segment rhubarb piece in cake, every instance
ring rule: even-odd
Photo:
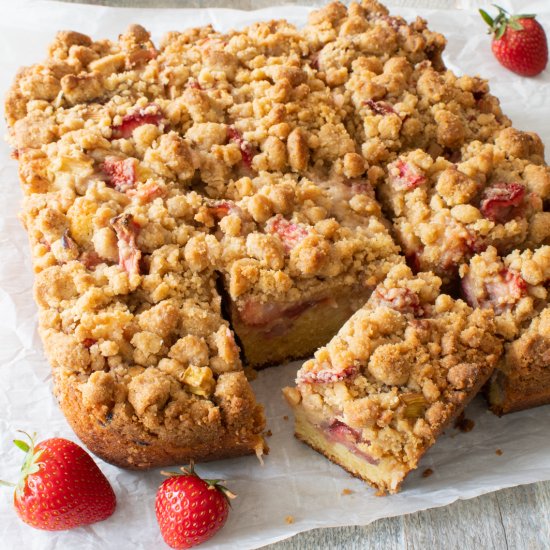
[[[473,142],[463,149],[463,160],[456,165],[441,157],[435,160],[425,152],[418,150],[401,156],[388,165],[388,178],[379,188],[383,203],[392,216],[396,236],[411,264],[416,270],[431,270],[448,283],[457,279],[458,267],[492,244],[503,254],[518,248],[532,247],[550,242],[550,213],[544,210],[550,194],[550,171],[546,165],[532,162],[539,160],[542,147],[539,139],[512,129],[506,129],[497,139],[495,145],[483,145],[479,142]],[[514,149],[510,144],[512,136],[527,143],[523,149]]]
[[[233,200],[215,201],[201,211],[199,221],[212,224],[221,246],[220,269],[223,274],[232,324],[242,346],[245,358],[251,366],[261,366],[306,356],[330,339],[350,315],[364,303],[378,282],[382,280],[391,267],[403,261],[388,231],[367,179],[324,184],[291,175],[282,176],[263,173],[256,177],[239,179],[229,190]]]
[[[466,303],[439,292],[441,280],[429,272],[414,276],[408,267],[401,265],[392,269],[384,282],[377,287],[364,307],[355,313],[334,338],[298,371],[295,387],[285,388],[284,393],[296,416],[295,432],[297,437],[354,475],[367,481],[382,493],[396,493],[407,474],[418,466],[419,460],[443,430],[464,408],[490,376],[501,352],[501,344],[495,336],[491,312],[479,309],[473,310]]]
[[[496,332],[506,340],[505,353],[490,382],[487,393],[492,410],[498,414],[524,409],[550,402],[550,311],[548,296],[548,285],[550,281],[550,246],[543,246],[535,250],[515,251],[502,259],[492,246],[483,253],[472,258],[469,264],[461,267],[463,295],[471,306],[494,311]]]

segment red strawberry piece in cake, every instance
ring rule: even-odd
[[[251,168],[253,159],[257,151],[255,149],[248,141],[244,139],[242,133],[233,126],[229,126],[227,131],[228,139],[236,143],[239,147],[241,154],[243,163],[247,168]]]
[[[299,384],[305,383],[312,384],[328,384],[348,379],[354,377],[358,372],[358,366],[352,365],[342,368],[337,368],[329,363],[323,363],[319,365],[315,365],[316,368],[309,370],[302,370],[298,372],[296,383]]]
[[[121,124],[112,127],[112,133],[113,139],[127,139],[131,137],[134,130],[141,125],[148,124],[159,125],[162,119],[162,114],[158,106],[154,104],[152,104],[144,108],[139,109],[123,117]]]
[[[127,195],[137,199],[139,203],[144,204],[150,202],[156,198],[165,195],[165,190],[155,182],[147,182],[139,187],[139,189],[130,189],[127,191]]]
[[[217,201],[216,203],[208,207],[208,211],[218,220],[220,220],[231,213],[240,211],[240,209],[233,203],[229,201]]]
[[[332,301],[330,298],[326,299],[321,298],[316,300],[308,300],[301,302],[284,304],[271,302],[259,302],[253,299],[246,301],[244,305],[239,311],[239,315],[243,322],[250,326],[266,326],[272,324],[273,322],[281,320],[285,322],[295,319],[308,309],[322,302]]]
[[[392,105],[386,102],[382,101],[375,101],[371,99],[365,101],[365,105],[369,108],[376,114],[384,115],[388,114],[395,113]]]
[[[519,183],[515,183],[497,182],[485,189],[480,205],[480,209],[484,217],[498,223],[505,223],[517,216],[521,214],[521,208],[525,194],[525,187]]]
[[[361,435],[359,431],[355,430],[343,422],[336,419],[325,429],[329,440],[335,443],[338,443],[345,446],[350,451],[361,456],[371,464],[376,464],[379,462],[368,454],[362,451],[357,447],[357,443],[361,443]]]
[[[266,222],[266,232],[275,234],[280,238],[287,253],[291,251],[296,246],[308,235],[307,229],[282,217],[281,215],[277,215]]]
[[[462,281],[462,289],[467,302],[473,307],[479,307],[484,309],[493,308],[496,314],[501,314],[515,305],[527,292],[527,284],[520,274],[512,270],[504,268],[489,280],[483,282],[484,295],[480,295],[478,291],[479,286],[470,274],[466,275]]]
[[[111,224],[116,233],[118,241],[119,261],[119,266],[130,274],[139,274],[139,262],[141,258],[141,253],[136,244],[136,239],[140,229],[139,225],[133,221],[133,217],[129,214],[124,214],[116,217],[111,220]]]
[[[125,192],[130,189],[133,188],[136,182],[136,173],[135,166],[136,160],[132,158],[121,159],[116,157],[111,156],[106,158],[102,166],[102,169],[106,176],[107,184],[121,192]]]
[[[423,308],[420,303],[420,299],[416,293],[407,288],[390,288],[378,287],[372,295],[371,302],[377,306],[388,307],[404,314],[412,314],[415,316],[422,316],[424,312]]]
[[[410,162],[406,162],[401,159],[399,159],[391,164],[388,169],[391,184],[396,190],[403,191],[409,191],[414,189],[426,182],[426,178],[419,168]]]
[[[105,261],[93,250],[91,251],[86,251],[81,254],[79,261],[88,269],[93,270],[99,265]]]

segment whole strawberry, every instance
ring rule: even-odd
[[[15,486],[14,505],[17,513],[24,522],[36,528],[51,531],[66,530],[104,520],[113,514],[116,506],[116,497],[108,481],[89,454],[76,444],[63,438],[54,438],[46,440],[35,445],[35,438],[25,434],[29,441],[15,440],[14,444],[27,454],[21,469],[21,478],[17,485],[0,481],[2,485]]]
[[[159,487],[156,498],[156,515],[164,541],[172,548],[177,549],[187,549],[206,541],[222,528],[227,519],[230,505],[228,500],[236,497],[224,487],[219,484],[221,480],[212,480],[202,479],[195,473],[192,463],[188,469],[181,467],[182,474],[174,472],[162,472],[169,477]]]
[[[545,69],[548,59],[548,49],[545,31],[532,14],[526,14],[511,16],[501,7],[495,6],[499,11],[494,19],[486,12],[481,9],[479,11],[483,19],[491,27],[489,32],[493,34],[492,49],[495,56],[502,65],[512,71],[523,76],[536,76]]]

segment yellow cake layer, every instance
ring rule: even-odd
[[[326,457],[346,470],[354,476],[362,479],[379,490],[380,494],[391,493],[396,493],[407,474],[416,467],[416,463],[413,467],[405,465],[392,457],[384,457],[375,464],[370,463],[359,455],[355,454],[342,444],[329,440],[321,429],[310,422],[300,408],[295,408],[295,433],[296,437]]]

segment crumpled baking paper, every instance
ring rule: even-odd
[[[480,397],[466,411],[476,426],[469,434],[450,428],[424,458],[419,469],[408,478],[400,494],[383,498],[374,496],[374,491],[293,438],[292,417],[278,390],[293,381],[297,364],[262,371],[253,385],[259,399],[266,406],[271,451],[263,467],[254,456],[201,465],[198,470],[209,477],[227,479],[230,489],[238,494],[225,528],[204,549],[256,548],[306,530],[321,527],[366,524],[380,518],[409,513],[473,497],[507,487],[550,479],[550,405],[499,419],[487,411]],[[38,432],[41,438],[60,436],[76,440],[52,397],[50,372],[36,330],[36,308],[31,297],[32,277],[27,238],[16,216],[21,199],[15,161],[10,159],[8,146],[0,143],[0,172],[2,189],[0,215],[0,478],[16,480],[23,454],[10,443],[18,429]],[[49,2],[21,0],[17,2],[3,2],[0,29],[0,92],[3,96],[19,66],[43,60],[47,46],[58,29],[75,29],[98,38],[115,37],[131,22],[141,23],[152,31],[156,41],[166,31],[211,23],[219,30],[242,26],[258,20],[284,17],[301,26],[311,8],[289,6],[246,12],[223,9],[193,10],[119,9]],[[159,471],[140,473],[124,471],[98,460],[118,496],[118,507],[111,519],[88,527],[57,533],[35,531],[18,520],[11,504],[11,490],[0,491],[0,546],[8,549],[47,550],[71,548],[91,550],[164,548],[154,515],[154,496],[162,478]],[[460,74],[480,74],[490,79],[492,91],[501,99],[505,111],[520,129],[536,131],[550,144],[550,76],[548,71],[534,79],[519,78],[498,65],[490,53],[489,40],[473,1],[457,0],[455,5],[463,10],[431,10],[399,8],[392,10],[410,20],[418,14],[428,19],[431,28],[444,33],[448,39],[445,60],[449,68]],[[546,0],[538,0],[523,8],[539,13],[539,19],[550,31],[550,7]],[[506,8],[520,10],[520,3],[501,2]],[[420,475],[427,467],[434,471],[430,478]],[[295,519],[290,525],[284,521],[288,515]],[[343,496],[343,488],[354,493]]]

